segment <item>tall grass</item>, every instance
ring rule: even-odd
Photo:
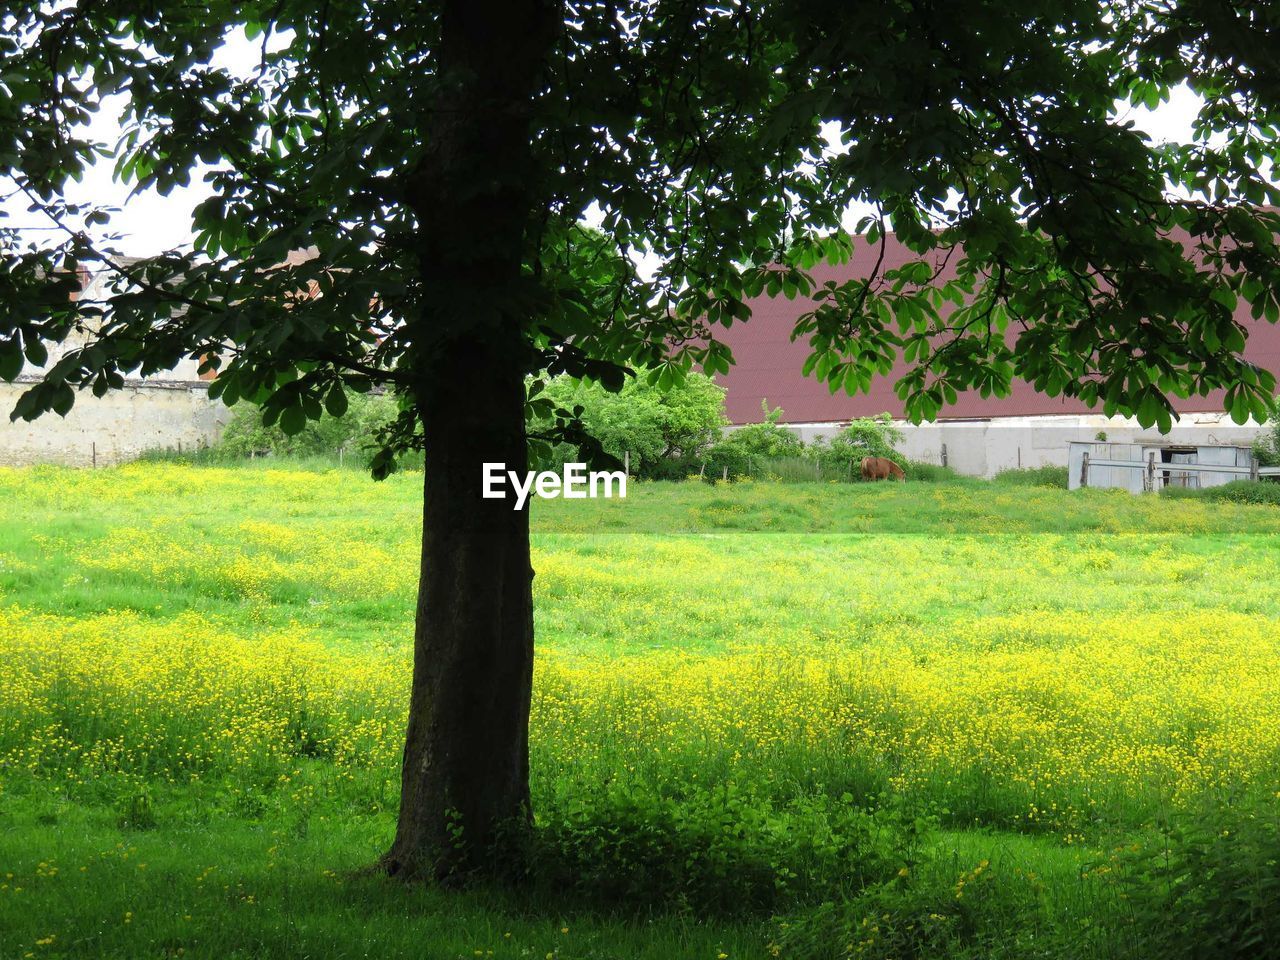
[[[636,483],[627,501],[540,502],[534,509],[538,649],[531,754],[537,828],[526,836],[526,892],[408,893],[350,873],[375,859],[392,831],[410,658],[420,476],[374,484],[355,472],[147,465],[105,471],[0,470],[0,804],[0,956],[336,956],[638,956],[1109,957],[1159,955],[1171,889],[1186,931],[1219,930],[1218,948],[1244,955],[1258,922],[1233,923],[1229,862],[1247,864],[1257,897],[1268,895],[1267,831],[1238,825],[1275,819],[1280,754],[1280,602],[1273,508],[986,484]],[[1170,863],[1207,865],[1164,874],[1139,852],[1167,848]],[[1246,838],[1230,849],[1200,835],[1217,824]]]
[[[996,474],[993,482],[1004,485],[1043,487],[1067,489],[1069,480],[1067,467],[1051,466],[1032,468],[1014,468],[1003,470]]]

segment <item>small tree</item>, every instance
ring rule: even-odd
[[[761,404],[764,416],[760,422],[741,426],[730,433],[718,446],[722,450],[731,451],[742,457],[769,458],[800,456],[804,453],[804,445],[799,435],[780,422],[784,411],[780,407],[769,409],[767,398]]]
[[[214,451],[231,458],[246,457],[263,452],[279,455],[307,456],[333,454],[341,448],[369,460],[378,448],[378,437],[396,418],[399,412],[394,398],[388,395],[356,395],[348,397],[349,407],[342,417],[325,416],[310,423],[297,434],[288,434],[277,424],[265,424],[262,407],[247,403],[237,405]]]
[[[610,392],[597,382],[562,376],[549,381],[543,393],[560,409],[581,408],[580,421],[608,454],[620,460],[629,452],[632,471],[641,476],[658,475],[663,460],[692,458],[720,438],[720,430],[727,422],[724,412],[724,389],[707,376],[696,372],[663,387],[656,377],[643,372],[627,382],[620,392]],[[545,459],[558,463],[578,455],[577,449],[567,444],[558,444]],[[547,425],[545,420],[532,428],[535,433]]]
[[[823,462],[843,467],[860,462],[865,457],[871,456],[886,458],[905,466],[906,458],[894,448],[905,438],[902,431],[894,427],[890,414],[883,413],[875,417],[855,419],[829,441],[816,440],[807,448],[808,455]]]

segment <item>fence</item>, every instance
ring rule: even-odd
[[[1194,478],[1198,487],[1199,475],[1208,473],[1236,475],[1255,482],[1268,477],[1280,477],[1280,466],[1262,468],[1254,458],[1249,465],[1219,464],[1207,464],[1183,462],[1156,461],[1154,452],[1149,452],[1146,460],[1124,460],[1105,458],[1091,458],[1087,451],[1082,456],[1080,471],[1080,487],[1088,487],[1089,468],[1114,468],[1143,470],[1143,491],[1154,491],[1159,487],[1176,486],[1191,486],[1189,481]]]

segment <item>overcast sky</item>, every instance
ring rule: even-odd
[[[201,178],[204,170],[194,172],[190,187],[176,189],[164,197],[152,190],[133,194],[129,187],[112,180],[112,161],[101,161],[89,170],[82,182],[69,185],[67,199],[72,202],[96,202],[122,207],[107,229],[125,235],[119,246],[129,255],[148,255],[191,244],[191,210],[211,193]],[[1191,139],[1191,126],[1197,110],[1197,98],[1184,88],[1178,88],[1169,101],[1153,111],[1136,107],[1125,112],[1122,119],[1131,120],[1157,142],[1184,142]],[[246,75],[257,66],[260,45],[236,34],[221,47],[214,61],[239,75]],[[11,198],[1,204],[10,215],[5,224],[24,227],[24,236],[33,239],[49,232],[52,223],[39,215],[26,212],[26,199]],[[120,134],[119,114],[124,100],[121,96],[106,100],[90,127],[92,134],[103,143],[114,145]],[[857,214],[845,225],[851,228]]]

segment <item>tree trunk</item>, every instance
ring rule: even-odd
[[[415,631],[414,666],[396,838],[381,865],[397,876],[439,880],[498,870],[494,847],[507,829],[529,823],[528,723],[532,686],[533,630],[528,514],[513,509],[514,498],[483,499],[483,463],[499,463],[523,476],[527,468],[524,377],[529,370],[529,298],[522,275],[536,188],[531,160],[531,106],[559,16],[556,5],[544,0],[456,0],[444,6],[438,52],[440,103],[422,133],[424,152],[406,193],[418,219],[424,308],[410,323],[417,402],[426,436],[422,557]]]
[[[482,462],[498,462],[523,474],[527,466],[523,380],[519,370],[479,343],[464,346],[453,371],[424,420],[428,444],[424,488],[424,525],[411,704],[402,773],[401,806],[396,840],[385,862],[390,872],[439,879],[484,869],[503,828],[523,826],[529,816],[528,725],[532,678],[533,634],[528,512],[514,510],[511,499],[481,499]]]

